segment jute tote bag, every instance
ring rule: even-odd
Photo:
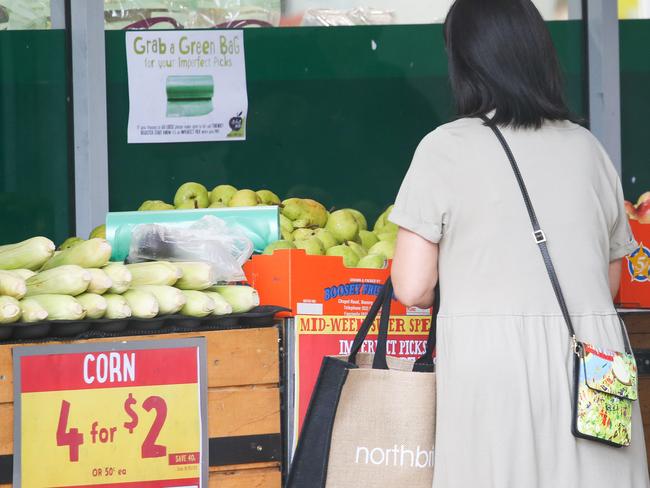
[[[355,337],[349,356],[329,356],[324,358],[307,413],[288,478],[287,488],[330,488],[387,487],[431,488],[433,477],[435,421],[435,376],[432,356],[435,345],[435,323],[440,293],[436,293],[436,312],[433,316],[425,354],[415,362],[386,355],[392,286],[388,279]],[[358,353],[381,307],[382,311],[375,355]]]

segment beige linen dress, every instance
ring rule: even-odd
[[[417,149],[389,219],[440,246],[439,265],[441,308],[438,321],[437,378],[437,403],[434,488],[645,488],[650,486],[639,403],[634,406],[631,446],[618,449],[591,441],[576,439],[571,433],[573,360],[568,333],[538,250],[520,192],[505,153],[491,130],[478,119],[464,118],[442,126],[425,137]],[[622,351],[623,341],[608,286],[608,263],[630,253],[636,246],[626,218],[620,181],[610,160],[590,132],[571,122],[548,122],[539,130],[502,128],[519,165],[548,244],[579,340]]]

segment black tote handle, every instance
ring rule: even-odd
[[[380,319],[377,342],[374,355],[372,369],[389,369],[387,363],[386,357],[387,353],[387,343],[388,337],[391,302],[393,294],[393,288],[391,279],[389,277],[384,285],[385,291],[384,303],[381,314]]]
[[[437,318],[440,307],[440,288],[438,283],[434,290],[434,301],[426,349],[423,355],[416,360],[413,370],[415,372],[429,372],[433,370],[434,364],[433,357],[436,346],[437,334]]]
[[[357,333],[353,342],[348,360],[351,364],[356,364],[356,357],[362,346],[371,328],[380,309],[383,308],[388,288],[391,288],[391,296],[392,294],[392,285],[389,277],[379,292],[368,313]],[[390,301],[391,297],[389,294],[388,299],[388,309],[390,309]]]
[[[434,303],[431,317],[430,328],[426,344],[425,352],[415,362],[413,372],[432,372],[434,368],[433,356],[436,345],[437,331],[437,317],[439,309],[440,299],[440,292],[439,285],[436,285],[434,292]],[[383,308],[379,326],[378,339],[373,361],[373,369],[388,369],[386,357],[387,355],[387,342],[389,327],[389,317],[390,313],[385,314]],[[390,293],[392,297],[392,282],[391,284]],[[390,312],[390,302],[388,305],[388,312]]]
[[[356,364],[356,358],[380,310],[381,314],[376,348],[372,365],[373,369],[388,369],[386,358],[387,354],[387,341],[388,337],[391,302],[393,294],[392,281],[389,277],[379,293],[357,333],[353,342],[348,360],[351,364]],[[434,294],[434,305],[425,353],[415,361],[413,372],[429,372],[433,370],[433,353],[436,347],[437,323],[436,319],[439,310],[440,296],[439,286],[437,284]]]

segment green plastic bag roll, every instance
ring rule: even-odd
[[[202,99],[207,100],[212,99],[214,92],[214,84],[213,77],[209,75],[173,75],[166,78],[166,91],[168,100],[193,100]]]
[[[212,100],[168,100],[166,116],[169,117],[193,117],[210,114],[213,108],[212,104]]]
[[[167,117],[194,117],[208,114],[213,111],[212,99],[214,92],[214,81],[212,76],[198,75],[175,75],[167,77],[166,83],[167,105]]]

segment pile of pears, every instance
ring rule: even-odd
[[[150,211],[210,208],[255,206],[260,205],[279,205],[281,202],[277,195],[268,190],[255,191],[248,189],[239,190],[233,186],[224,184],[216,186],[211,192],[204,185],[195,182],[186,182],[177,189],[172,205],[161,200],[148,200],[142,203],[138,209],[140,211]]]
[[[368,230],[367,220],[362,213],[357,210],[348,208],[330,212],[320,203],[312,199],[300,198],[291,198],[281,201],[277,195],[269,190],[238,189],[228,184],[217,185],[211,192],[201,183],[189,182],[179,186],[174,198],[173,205],[160,200],[146,200],[137,210],[142,211],[231,207],[247,207],[261,205],[278,205],[280,209],[280,223],[282,239],[272,243],[264,250],[264,254],[271,254],[277,249],[304,249],[307,254],[316,255],[341,256],[346,267],[371,268],[385,268],[388,258],[392,260],[398,227],[386,219],[392,209],[392,205],[386,209],[376,221],[372,231]]]
[[[386,220],[392,209],[392,205],[385,210],[376,221],[372,231],[368,230],[367,220],[362,213],[357,210],[348,208],[330,212],[320,203],[310,199],[290,198],[281,202],[280,226],[283,239],[272,243],[264,250],[264,254],[271,254],[278,249],[304,249],[307,254],[316,255],[341,256],[346,267],[369,268],[385,268],[388,259],[393,257],[398,226]]]

